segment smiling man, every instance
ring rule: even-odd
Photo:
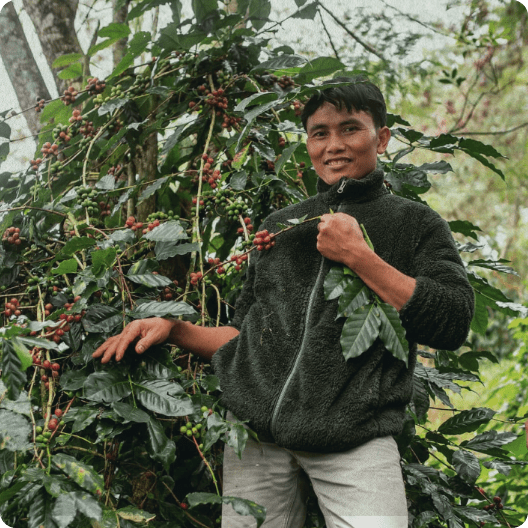
[[[465,342],[473,313],[473,293],[446,222],[425,205],[392,195],[385,187],[383,170],[377,168],[377,156],[384,153],[390,138],[383,95],[375,85],[357,77],[345,85],[325,86],[307,102],[302,118],[308,136],[307,149],[319,178],[316,195],[270,215],[261,227],[275,233],[291,218],[322,216],[319,223],[305,222],[277,237],[275,247],[252,257],[244,287],[237,301],[234,319],[228,327],[203,329],[186,322],[154,319],[131,322],[120,336],[112,337],[93,354],[104,362],[121,359],[128,345],[135,341],[137,353],[166,340],[212,361],[223,391],[222,400],[229,412],[258,432],[259,443],[250,438],[240,460],[228,446],[224,447],[224,495],[250,499],[268,509],[264,528],[301,528],[304,524],[308,486],[313,487],[328,528],[407,528],[407,507],[398,449],[394,437],[402,431],[406,405],[411,401],[417,344],[453,351]],[[326,301],[322,284],[331,267],[341,264],[350,268],[384,301],[397,308],[410,348],[408,366],[388,352],[379,338],[363,355],[345,361],[340,344],[344,318],[337,318],[337,299]],[[225,528],[254,527],[255,521],[224,505],[221,525]],[[376,251],[366,244],[359,224],[364,224]]]

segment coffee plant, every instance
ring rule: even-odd
[[[0,296],[2,300],[0,408],[0,517],[15,528],[150,527],[219,527],[222,503],[230,504],[239,514],[253,516],[260,527],[266,511],[251,501],[222,496],[222,454],[225,443],[241,454],[250,432],[242,422],[226,420],[219,383],[209,364],[172,345],[155,347],[140,356],[131,350],[121,362],[103,365],[91,357],[92,351],[134,319],[156,317],[182,318],[206,327],[229,324],[249,260],[259,251],[272,251],[276,234],[258,230],[267,214],[315,194],[317,178],[305,149],[299,115],[321,79],[343,73],[344,65],[336,58],[320,57],[309,62],[285,47],[272,50],[261,32],[269,9],[269,2],[238,1],[238,13],[223,12],[214,1],[194,3],[194,20],[167,25],[157,40],[141,30],[130,38],[124,59],[106,79],[86,78],[82,89],[69,89],[55,101],[36,100],[43,125],[34,157],[24,171],[0,174]],[[505,424],[494,418],[498,411],[483,407],[460,411],[453,407],[447,391],[459,393],[478,381],[481,361],[498,362],[494,352],[472,348],[469,341],[461,351],[421,350],[415,376],[415,390],[402,434],[398,436],[411,527],[520,526],[528,510],[524,493],[499,484],[497,478],[524,469],[523,456],[513,457],[507,446],[521,440],[523,416],[510,416]],[[429,138],[392,113],[388,123],[401,148],[380,161],[389,191],[420,202],[430,187],[428,176],[453,170],[445,158],[456,153],[469,155],[503,178],[494,162],[502,156],[490,145],[449,134]],[[485,333],[490,309],[512,317],[524,312],[489,281],[487,270],[514,274],[505,262],[473,258],[477,227],[465,220],[449,222],[457,238],[477,299],[472,331]],[[10,131],[7,111],[0,122],[0,161],[8,156]],[[306,528],[324,526],[324,520],[312,496]],[[438,401],[449,417],[436,428],[429,420],[429,409]],[[127,25],[112,24],[101,31],[111,44],[129,30]],[[430,154],[432,160],[417,166],[400,160],[415,150]],[[129,19],[161,2],[140,2]],[[63,57],[61,66],[76,65],[77,57]],[[147,51],[153,57],[144,64],[137,59]],[[333,280],[351,280],[337,270]]]

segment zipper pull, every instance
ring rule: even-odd
[[[348,180],[344,179],[341,184],[337,191],[337,193],[342,193],[344,191],[344,187],[346,186],[347,181]]]

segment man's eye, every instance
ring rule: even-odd
[[[352,126],[347,126],[345,129],[345,131],[354,131],[358,129],[358,127],[354,125],[350,125]]]

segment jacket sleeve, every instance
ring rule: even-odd
[[[448,225],[440,216],[434,214],[423,230],[415,251],[413,276],[416,280],[416,287],[410,299],[400,311],[400,317],[409,341],[428,346],[435,349],[455,350],[464,344],[468,334],[474,311],[474,294]]]

